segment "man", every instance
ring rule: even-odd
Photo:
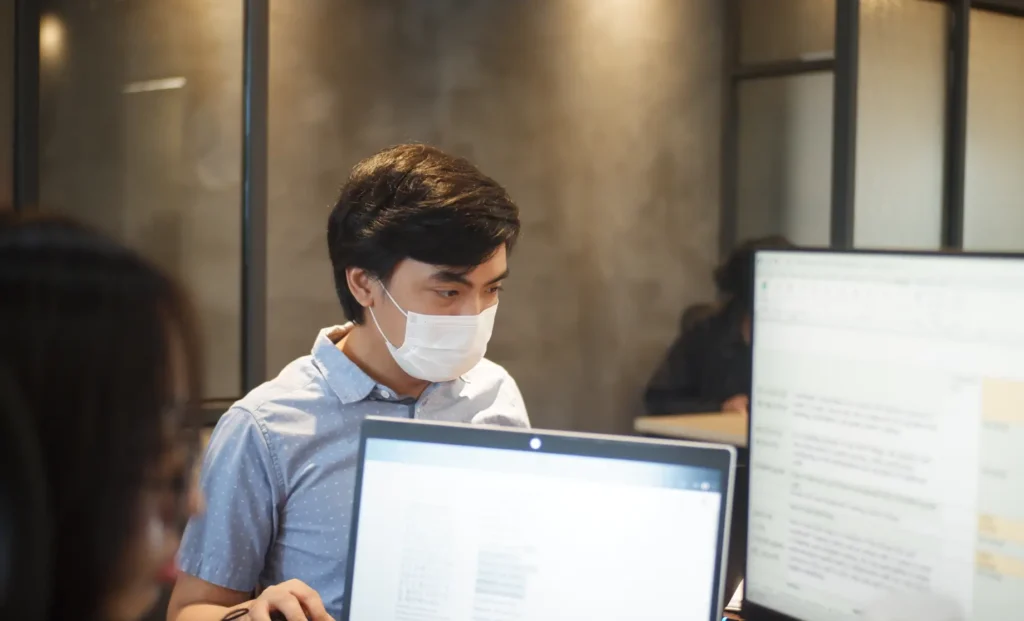
[[[483,359],[507,269],[507,257],[519,234],[518,211],[504,189],[466,161],[423,145],[404,145],[383,151],[355,166],[329,218],[327,239],[337,294],[349,324],[321,331],[310,355],[292,362],[278,377],[253,390],[222,417],[213,434],[203,466],[202,487],[207,499],[205,515],[192,519],[185,533],[180,556],[181,575],[174,589],[168,613],[169,621],[213,621],[238,608],[248,608],[252,621],[269,621],[269,612],[281,612],[289,621],[322,620],[341,615],[360,421],[368,415],[524,426],[530,424],[518,388],[503,368]]]

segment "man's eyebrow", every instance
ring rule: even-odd
[[[463,271],[450,270],[446,269],[442,269],[435,272],[431,277],[432,280],[444,283],[450,283],[459,284],[467,286],[473,286],[466,276],[467,272]]]
[[[489,281],[486,285],[493,285],[508,278],[510,273],[509,269],[506,269],[503,273]]]
[[[430,279],[445,283],[452,283],[467,286],[473,286],[467,277],[467,272],[455,270],[441,269],[434,273]],[[507,268],[503,273],[489,281],[487,285],[492,285],[506,279],[509,275],[509,271]]]

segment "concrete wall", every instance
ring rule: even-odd
[[[456,1],[345,2],[313,0],[302,3],[272,3],[270,239],[270,357],[272,370],[309,349],[316,327],[343,320],[333,293],[324,244],[324,227],[330,203],[351,164],[385,145],[412,140],[429,142],[466,156],[508,187],[522,209],[524,235],[512,262],[513,276],[503,299],[490,356],[507,367],[519,381],[537,426],[623,431],[637,410],[641,387],[674,334],[683,306],[710,296],[709,272],[717,251],[721,10],[718,2],[549,0],[516,2]]]
[[[507,186],[523,210],[524,237],[512,261],[513,277],[503,300],[490,355],[517,377],[537,426],[624,432],[638,409],[641,388],[675,333],[683,307],[711,296],[710,270],[717,256],[722,10],[720,2],[663,0],[391,0],[276,0],[271,3],[269,374],[308,350],[319,327],[343,320],[333,292],[323,235],[330,206],[351,165],[379,148],[402,141],[425,141],[466,156]],[[127,2],[65,0],[55,5],[67,15],[68,43],[77,47],[46,89],[44,192],[53,207],[86,215],[160,258],[197,292],[204,315],[215,393],[237,384],[238,119],[241,3],[221,0],[138,0]],[[124,84],[175,76],[188,78],[180,90],[125,96]]]

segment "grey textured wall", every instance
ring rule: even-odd
[[[524,235],[512,263],[513,276],[503,299],[490,357],[508,368],[519,381],[536,426],[624,432],[638,409],[641,387],[675,333],[683,306],[710,296],[710,269],[717,255],[722,4],[714,0],[370,1],[272,2],[270,238],[270,371],[309,349],[316,327],[343,320],[333,294],[324,244],[324,228],[330,204],[348,169],[360,158],[386,145],[404,141],[426,141],[468,157],[509,188],[522,209]]]
[[[710,268],[717,255],[722,18],[720,0],[273,0],[271,6],[269,374],[308,350],[319,327],[343,320],[333,292],[324,238],[329,205],[354,162],[393,142],[425,141],[466,156],[507,186],[522,208],[524,230],[490,354],[517,377],[537,426],[625,432],[638,407],[642,385],[675,334],[682,308],[711,295]],[[211,393],[224,397],[238,382],[238,194],[242,12],[238,0],[48,0],[48,8],[63,18],[69,39],[64,62],[47,70],[43,86],[43,192],[48,206],[89,219],[140,248],[185,280],[199,300],[209,352]],[[125,94],[128,84],[177,76],[187,78],[183,88]]]

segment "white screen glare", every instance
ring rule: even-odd
[[[932,602],[952,618],[974,621],[1002,618],[1024,605],[1024,259],[942,255],[915,255],[797,252],[763,252],[756,258],[749,519],[746,595],[754,603],[801,620],[862,621],[876,611],[906,607],[907,602]]]

